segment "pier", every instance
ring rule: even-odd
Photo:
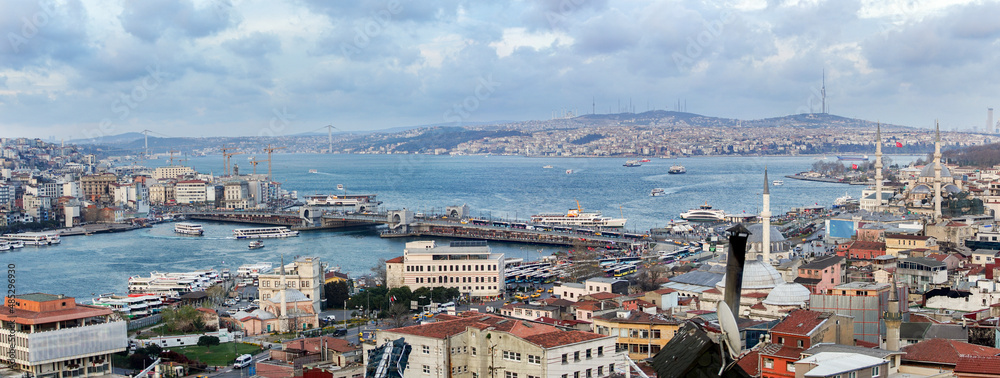
[[[287,211],[212,211],[183,213],[188,219],[288,227],[300,231],[330,230],[357,227],[369,227],[385,225],[388,229],[380,233],[381,237],[388,238],[428,236],[512,242],[520,243],[591,247],[643,243],[649,240],[648,233],[627,233],[620,229],[606,230],[552,226],[530,225],[525,221],[497,221],[470,219],[468,206],[455,206],[446,208],[445,214],[426,217],[406,209],[377,212],[331,211],[320,207],[302,206],[297,212]]]

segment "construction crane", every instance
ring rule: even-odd
[[[224,175],[229,177],[230,171],[230,158],[235,155],[242,154],[242,152],[227,152],[230,151],[234,151],[237,149],[234,147],[228,147],[224,146],[221,150],[224,157]]]
[[[256,175],[256,167],[259,163],[263,162],[255,159],[254,160],[250,160],[249,163],[251,163],[253,167],[253,174]]]
[[[170,156],[169,159],[169,165],[173,167],[173,163],[174,159],[173,157],[174,153],[178,153],[179,151],[172,150],[168,151],[168,152]]]
[[[267,152],[268,156],[267,160],[268,164],[268,180],[272,180],[273,179],[272,172],[272,152],[278,150],[287,148],[285,147],[276,147],[272,148],[270,143],[268,146],[265,150]]]
[[[224,153],[226,161],[226,171],[225,173],[228,177],[231,173],[231,170],[230,165],[231,157],[237,155],[241,154],[244,152],[237,151],[236,152],[228,153]]]

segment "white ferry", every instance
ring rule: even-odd
[[[665,195],[665,190],[662,188],[655,188],[651,190],[650,196],[661,196]]]
[[[253,250],[254,249],[259,249],[264,247],[264,245],[262,241],[258,240],[254,240],[249,243],[249,249]]]
[[[584,212],[577,201],[578,209],[570,209],[567,214],[540,214],[531,216],[531,222],[540,224],[555,225],[585,226],[590,227],[623,227],[628,219],[622,218],[603,217],[599,211],[591,212]]]
[[[725,212],[722,210],[714,209],[706,203],[698,208],[700,209],[693,209],[680,214],[680,217],[685,220],[691,221],[714,222],[720,222],[725,220],[726,216]]]
[[[127,296],[119,296],[112,294],[104,294],[92,300],[92,304],[110,308],[115,311],[128,318],[134,318],[141,317],[157,313],[161,310],[163,303],[160,297],[154,294],[131,294]]]
[[[206,289],[214,283],[221,282],[217,271],[213,270],[203,270],[199,271],[178,273],[171,273],[151,272],[150,277],[144,277],[134,276],[129,278],[128,286],[129,292],[134,294],[143,293],[148,293],[162,295],[178,296],[181,294],[194,291],[201,291]]]
[[[1,240],[5,240],[9,242],[19,242],[24,245],[33,245],[38,246],[60,244],[61,240],[58,234],[38,232],[25,232],[27,233],[11,234],[4,234],[0,239]]]
[[[259,263],[241,265],[237,271],[237,277],[255,277],[259,274],[268,272],[272,270],[273,265],[269,262],[257,262]]]
[[[782,186],[784,184],[783,180],[774,180],[773,182],[772,180],[772,185],[777,186]]]
[[[0,251],[7,251],[12,249],[11,244],[10,246],[9,242],[2,240],[0,240]]]
[[[190,235],[195,235],[199,236],[203,235],[204,231],[201,224],[181,222],[175,224],[175,233]]]
[[[258,228],[236,229],[233,230],[234,237],[237,239],[252,239],[275,238],[281,238],[298,236],[299,231],[290,230],[288,227],[265,227],[263,228]]]

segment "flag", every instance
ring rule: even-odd
[[[899,148],[903,147],[902,143],[900,142],[896,142],[896,147]]]
[[[396,301],[396,297],[394,295],[390,297],[390,303],[392,303]]]
[[[852,164],[852,169],[856,169],[854,170],[858,169],[858,165],[856,164]]]

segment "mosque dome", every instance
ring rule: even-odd
[[[932,193],[932,191],[930,187],[926,185],[920,184],[922,185],[918,185],[913,188],[912,193],[919,194],[928,194]]]
[[[959,187],[953,184],[949,184],[944,186],[943,190],[948,193],[953,193],[951,194],[957,193],[961,191]]]
[[[780,273],[771,265],[759,260],[754,260],[750,261],[746,261],[743,269],[742,290],[769,289],[773,288],[785,282]],[[717,285],[720,291],[724,292],[726,278],[724,274],[722,279]]]
[[[777,286],[771,291],[763,302],[764,304],[782,306],[800,306],[810,299],[810,290],[798,283],[789,283],[785,282]]]
[[[919,177],[926,177],[931,178],[935,177],[934,171],[934,162],[927,164],[922,170]],[[948,178],[952,177],[949,168],[945,164],[941,164],[941,178]]]
[[[763,223],[755,223],[748,226],[747,228],[750,233],[747,243],[763,243]],[[781,233],[779,229],[774,226],[770,226],[770,243],[785,241],[786,239]]]

